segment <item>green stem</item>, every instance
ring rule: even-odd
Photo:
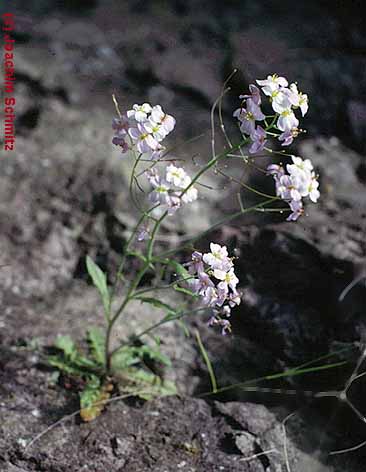
[[[167,251],[162,252],[155,257],[159,258],[163,258],[171,255],[184,249],[190,245],[190,244],[199,239],[202,238],[210,233],[216,228],[238,217],[251,211],[255,211],[259,208],[261,208],[277,200],[277,196],[272,198],[260,203],[248,208],[239,211],[223,218],[211,226],[206,230],[202,232],[197,235],[190,238],[183,244],[177,247]]]
[[[197,181],[201,176],[203,174],[212,167],[221,159],[225,157],[230,153],[235,150],[239,149],[249,141],[249,137],[248,139],[245,139],[239,143],[228,150],[226,150],[222,153],[216,156],[213,156],[209,162],[198,172],[192,180],[190,184],[184,189],[180,195],[181,198]]]
[[[210,308],[205,307],[201,307],[196,309],[186,311],[182,313],[178,313],[174,315],[170,315],[166,316],[162,319],[156,323],[147,328],[135,336],[133,336],[133,340],[135,341],[148,334],[165,323],[173,321],[178,320],[186,316],[195,314],[201,311],[206,311]],[[131,341],[127,341],[122,343],[117,347],[109,354],[113,357],[118,351],[127,346],[131,343]]]
[[[110,320],[107,327],[105,346],[106,363],[106,370],[108,374],[111,369],[111,365],[112,355],[110,351],[110,345],[112,330],[116,322],[123,312],[126,307],[133,297],[134,293],[136,289],[140,283],[142,278],[150,266],[152,260],[153,250],[156,235],[164,218],[165,218],[168,212],[164,212],[162,216],[156,221],[148,244],[147,252],[147,256],[145,262],[133,281],[132,281],[125,297],[123,301],[112,318]]]

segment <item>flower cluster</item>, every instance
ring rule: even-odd
[[[191,184],[193,182],[182,167],[177,167],[171,164],[166,167],[165,177],[163,179],[154,168],[145,172],[146,176],[153,188],[153,190],[150,194],[149,198],[152,203],[161,205],[167,209],[169,215],[173,214],[176,210],[186,203],[190,203],[196,200],[198,195],[197,189]]]
[[[312,202],[316,203],[320,195],[318,188],[319,183],[313,169],[313,165],[309,159],[304,160],[300,157],[292,156],[292,164],[287,164],[286,167],[287,174],[281,165],[273,164],[267,167],[268,174],[272,175],[275,181],[276,187],[276,195],[288,203],[292,212],[287,219],[289,221],[296,221],[300,215],[302,215],[304,211],[302,202],[302,198],[308,197]]]
[[[192,291],[201,297],[204,305],[213,308],[213,314],[209,321],[209,325],[221,325],[223,335],[231,331],[230,321],[226,318],[230,317],[231,308],[240,304],[240,296],[236,288],[239,281],[234,272],[233,261],[228,255],[227,246],[222,246],[211,242],[210,247],[211,252],[203,254],[197,251],[193,252],[191,261],[187,264],[189,272],[194,277],[189,281],[189,285]],[[212,281],[212,277],[217,281]]]
[[[165,114],[160,105],[152,107],[148,102],[141,105],[134,104],[132,110],[129,110],[119,118],[114,118],[112,127],[115,131],[112,143],[121,147],[123,154],[131,149],[136,149],[139,153],[148,155],[153,159],[158,159],[161,155],[165,148],[160,144],[163,140],[175,127],[175,120],[171,115]]]
[[[255,153],[264,149],[266,143],[267,131],[273,128],[281,132],[277,136],[283,147],[290,145],[300,132],[298,127],[299,121],[295,115],[294,110],[299,109],[303,117],[308,111],[308,96],[298,90],[296,83],[288,84],[287,79],[274,74],[266,79],[256,81],[264,94],[269,97],[275,115],[269,117],[274,119],[270,126],[266,123],[266,118],[261,109],[261,93],[257,86],[253,84],[249,85],[250,95],[241,95],[242,103],[241,107],[234,111],[233,116],[239,120],[240,124],[240,129],[243,134],[249,135],[252,142],[248,152]],[[265,129],[256,122],[264,122],[266,129]]]

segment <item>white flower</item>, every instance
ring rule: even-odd
[[[291,102],[291,105],[295,107],[299,107],[299,103],[300,97],[298,89],[296,83],[292,83],[286,91],[286,93],[290,102]]]
[[[301,157],[293,156],[292,157],[293,164],[287,164],[286,168],[287,170],[290,174],[295,173],[299,170],[303,171],[304,172],[311,173],[313,170],[313,166],[310,160],[310,159],[303,160]]]
[[[308,191],[308,195],[310,199],[315,204],[320,196],[320,193],[318,189],[319,185],[319,182],[318,182],[314,173],[312,173],[311,179],[308,184],[307,191]]]
[[[198,192],[196,188],[192,186],[183,194],[181,198],[184,203],[190,203],[198,199]]]
[[[288,81],[283,77],[279,77],[279,76],[275,74],[267,76],[267,80],[256,80],[257,84],[261,86],[262,87],[262,91],[267,95],[271,95],[271,94],[274,90],[278,90],[281,87],[287,87],[288,85]]]
[[[298,128],[299,122],[291,108],[288,108],[281,112],[281,113],[278,119],[277,124],[278,129],[282,131],[290,130],[294,128]]]
[[[227,294],[229,286],[234,292],[239,281],[234,272],[234,268],[232,268],[227,272],[219,269],[215,269],[213,274],[215,278],[222,281],[218,284],[218,288],[224,290]]]
[[[161,127],[162,133],[164,133],[164,137],[168,134],[174,129],[176,121],[172,116],[164,113],[160,105],[157,105],[152,108],[151,114],[149,120],[152,124],[153,126],[156,125],[160,125]]]
[[[177,197],[181,195],[181,200],[185,203],[190,203],[196,200],[198,196],[198,192],[196,188],[192,186],[190,188],[189,186],[192,181],[190,177],[186,174],[183,168],[177,167],[172,164],[167,167],[166,179],[168,183],[172,183],[176,187],[177,187],[185,192],[176,193]],[[187,191],[184,191],[188,186],[189,188]]]
[[[159,143],[161,141],[165,138],[166,134],[165,130],[163,128],[160,123],[155,123],[150,119],[145,122],[144,121],[144,126],[147,132],[151,134]]]
[[[134,104],[132,110],[127,111],[127,117],[131,119],[135,119],[137,122],[142,123],[147,120],[147,115],[152,111],[152,107],[149,103],[145,103],[141,105]]]
[[[272,102],[272,106],[273,110],[277,113],[281,113],[290,108],[291,104],[290,100],[285,92],[286,89],[276,89],[271,92],[270,97]]]
[[[297,85],[293,82],[287,90],[288,99],[290,100],[292,106],[296,108],[300,107],[301,112],[303,117],[306,114],[308,110],[308,98],[307,94],[303,94],[303,93],[298,91]]]
[[[177,167],[172,164],[171,164],[167,166],[166,179],[168,182],[173,183],[176,187],[180,188],[184,188],[189,185],[189,184],[191,180],[187,175],[184,169],[180,167]],[[187,182],[187,176],[189,180],[188,184]]]
[[[210,248],[211,252],[203,255],[203,261],[207,264],[213,269],[217,269],[226,271],[230,269],[233,265],[232,261],[228,256],[228,252],[226,246],[221,247],[219,244],[211,243]]]
[[[307,112],[308,110],[308,98],[307,94],[304,94],[300,93],[300,97],[299,104],[301,111],[303,117]]]

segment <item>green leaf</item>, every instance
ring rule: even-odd
[[[96,327],[91,327],[87,332],[87,341],[88,341],[91,353],[95,361],[100,365],[105,365],[105,336],[101,329]]]
[[[68,374],[79,376],[84,376],[96,371],[100,370],[100,365],[93,359],[86,357],[80,353],[70,336],[57,336],[54,346],[62,352],[49,357],[48,360],[51,365]]]
[[[170,260],[167,260],[167,264],[173,267],[176,273],[182,278],[189,278],[193,277],[191,275],[184,266],[176,261],[172,260],[168,259]]]
[[[136,297],[136,301],[137,299],[143,303],[147,303],[153,305],[154,307],[162,309],[166,311],[171,314],[175,314],[175,310],[169,305],[163,302],[158,299],[151,297]]]
[[[90,376],[90,377],[82,392],[81,391],[79,395],[80,399],[80,404],[81,408],[86,408],[91,406],[98,398],[100,394],[100,388],[101,384],[100,379],[96,376]]]
[[[70,375],[81,376],[85,375],[85,370],[72,363],[68,358],[64,358],[63,356],[53,355],[55,356],[49,356],[48,359],[49,364],[53,367],[54,367],[63,372]]]
[[[158,349],[154,349],[147,345],[140,346],[126,346],[118,351],[113,357],[112,364],[114,369],[122,372],[126,369],[143,361],[145,356],[164,365],[170,367],[171,363],[170,359],[164,354],[159,351]]]
[[[159,397],[172,395],[176,395],[177,391],[174,382],[168,380],[164,380],[157,376],[142,369],[130,368],[125,374],[125,378],[129,380],[129,384],[122,387],[125,392],[130,392],[139,397],[145,400],[150,400],[155,397]]]
[[[106,275],[92,259],[88,255],[86,259],[86,264],[88,272],[95,286],[99,292],[101,296],[104,308],[106,315],[109,315],[110,307],[110,296],[107,285],[107,280]]]
[[[155,350],[151,348],[151,347],[147,345],[143,345],[143,346],[135,348],[140,352],[136,352],[141,356],[141,359],[145,356],[149,357],[152,360],[159,362],[164,365],[169,367],[171,366],[171,362],[168,356],[167,356],[158,350]]]
[[[182,329],[186,337],[188,338],[190,337],[190,333],[188,328],[186,324],[183,320],[178,320],[178,324]]]
[[[141,362],[141,357],[136,353],[136,349],[130,346],[126,346],[118,351],[112,358],[112,366],[114,370],[118,371],[122,371],[132,366]]]
[[[77,356],[78,352],[74,342],[71,337],[67,335],[66,336],[62,336],[58,335],[55,342],[55,347],[63,352],[65,356],[70,358],[74,358]]]
[[[110,393],[113,388],[112,384],[103,385],[98,377],[92,374],[88,379],[87,383],[82,391],[79,395],[80,399],[80,406],[81,408],[80,415],[83,420],[87,422],[93,421],[97,417],[101,414],[105,406],[105,402],[110,398]]]
[[[198,298],[198,295],[190,290],[179,286],[176,284],[174,284],[173,287],[177,292],[180,292],[190,296],[194,298]]]

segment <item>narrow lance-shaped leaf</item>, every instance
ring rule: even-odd
[[[87,255],[86,261],[86,265],[88,273],[92,279],[93,283],[99,292],[100,293],[106,315],[109,315],[110,307],[110,296],[107,285],[107,280],[106,275],[94,261]]]
[[[175,314],[175,310],[169,305],[153,297],[137,297],[135,298],[143,303],[147,303],[152,305],[157,308],[159,308],[166,311],[170,314]]]

